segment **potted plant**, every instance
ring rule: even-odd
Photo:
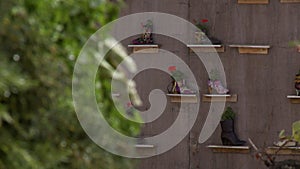
[[[176,66],[171,66],[167,69],[170,71],[171,75],[171,76],[173,80],[169,86],[168,87],[168,92],[172,94],[192,94],[196,93],[196,92],[192,90],[187,87],[185,77],[183,73],[179,70],[177,70]]]
[[[284,146],[289,147],[293,147],[297,146],[300,142],[300,121],[297,121],[293,123],[292,128],[292,135],[287,135],[285,134],[285,130],[282,130],[279,135],[279,139],[280,141],[276,143],[274,143],[276,147],[277,146],[282,147]]]
[[[231,107],[227,107],[223,114],[222,115],[220,123],[221,125],[222,130],[221,137],[222,143],[223,145],[232,146],[240,146],[245,145],[246,142],[242,140],[239,139],[236,134],[234,128],[234,120],[236,115],[235,114]]]
[[[255,153],[256,158],[262,160],[267,167],[271,169],[299,169],[300,167],[300,162],[299,160],[295,160],[289,159],[281,161],[276,161],[276,157],[277,153],[282,149],[280,148],[296,143],[300,143],[300,121],[297,121],[293,123],[292,128],[292,135],[290,136],[285,135],[285,130],[282,130],[279,135],[279,138],[281,141],[275,144],[275,145],[279,147],[279,148],[274,155],[272,155],[268,154],[265,150],[261,152],[258,149],[251,140],[250,138],[249,141],[252,146],[256,151],[256,155]]]
[[[212,71],[211,69],[209,76],[208,85],[209,93],[211,94],[215,93],[220,94],[225,94],[229,93],[229,90],[223,86],[223,85],[220,79],[220,74],[218,70],[217,69],[213,69]]]
[[[215,38],[210,36],[209,31],[208,21],[207,19],[203,19],[199,21],[194,19],[194,23],[195,25],[199,30],[198,29],[195,33],[195,38],[197,43],[205,44],[209,44],[211,42],[213,44],[221,44],[221,41]]]
[[[143,34],[138,38],[133,40],[132,43],[135,45],[152,44],[154,44],[154,41],[152,36],[153,28],[153,22],[151,20],[147,20],[146,24],[141,23],[143,30]]]
[[[268,168],[273,169],[299,169],[300,167],[300,161],[298,160],[291,160],[291,159],[280,161],[276,161],[276,157],[275,157],[279,151],[276,152],[275,155],[271,155],[267,153],[265,149],[263,151],[259,150],[250,138],[249,137],[249,141],[255,151],[256,151],[255,156],[258,159],[264,162],[264,163]]]

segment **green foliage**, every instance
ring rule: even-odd
[[[181,71],[177,70],[175,70],[171,72],[171,74],[175,81],[180,81],[184,79],[184,75]]]
[[[298,46],[299,44],[300,46],[300,41],[299,40],[297,41],[293,41],[289,42],[289,46],[294,47]]]
[[[215,69],[212,69],[209,74],[209,76],[210,80],[216,81],[214,80],[220,80],[220,74],[219,70]]]
[[[285,130],[282,130],[279,135],[279,138],[282,139],[286,139],[296,141],[299,143],[300,143],[300,121],[297,121],[293,123],[292,126],[292,135],[288,136],[290,135],[285,135]]]
[[[201,31],[207,35],[209,34],[209,28],[206,22],[208,22],[208,20],[204,19],[200,21],[198,21],[194,20],[195,26],[201,30]]]
[[[235,118],[235,114],[231,107],[229,105],[223,113],[221,119],[222,121],[227,120],[233,120]]]
[[[73,107],[71,91],[71,82],[73,67],[76,57],[86,41],[99,27],[116,18],[119,10],[120,2],[114,3],[108,0],[11,0],[7,1],[0,1],[0,55],[1,59],[0,66],[0,125],[0,169],[7,169],[73,169],[100,168],[106,169],[133,168],[132,161],[108,153],[101,149],[90,140],[84,132],[79,124]],[[118,120],[120,115],[111,102],[107,101],[99,107],[105,112],[105,116],[114,128],[128,135],[136,135],[139,130],[139,125],[123,120]],[[95,83],[101,84],[96,89],[98,101],[102,102],[101,98],[108,98],[110,91],[109,81],[111,77],[110,73],[115,67],[99,73]],[[112,65],[121,57],[116,53],[107,60],[107,65]]]

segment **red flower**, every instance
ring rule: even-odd
[[[127,104],[127,107],[131,107],[132,105],[131,101],[130,103],[129,101]]]
[[[202,19],[201,22],[204,23],[208,22],[208,20],[206,19]]]
[[[176,66],[169,66],[168,70],[171,72],[174,71],[176,71]]]

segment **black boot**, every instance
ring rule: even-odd
[[[225,120],[220,122],[221,124],[222,131],[221,136],[222,141],[223,145],[232,146],[241,146],[245,145],[246,142],[242,140],[238,139],[234,131],[234,120]]]

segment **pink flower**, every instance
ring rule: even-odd
[[[208,20],[206,19],[202,19],[201,22],[204,23],[208,22]]]
[[[169,66],[168,70],[171,72],[174,71],[176,71],[176,66]]]

